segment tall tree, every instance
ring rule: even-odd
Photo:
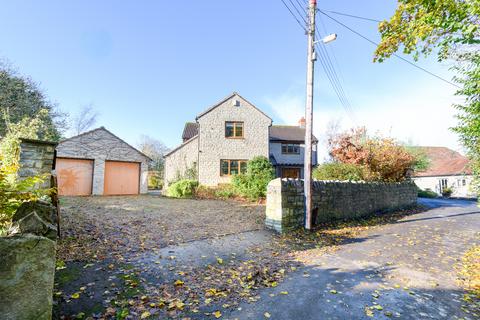
[[[88,130],[94,126],[97,121],[98,114],[94,109],[93,105],[87,105],[82,107],[78,114],[73,118],[72,128],[77,136],[78,135]]]
[[[468,154],[472,160],[472,168],[476,177],[477,192],[480,185],[480,0],[398,0],[398,6],[394,14],[388,21],[384,21],[379,24],[379,29],[382,39],[375,52],[375,61],[381,62],[402,48],[403,53],[410,54],[417,60],[421,54],[426,55],[436,52],[439,61],[450,58],[454,63],[453,69],[458,74],[454,79],[460,87],[456,94],[464,98],[463,102],[454,106],[459,111],[457,117],[459,121],[458,126],[452,129],[459,134],[461,142],[468,149]]]
[[[157,171],[161,176],[164,168],[164,161],[163,157],[168,151],[168,149],[162,141],[158,140],[147,135],[141,135],[137,146],[139,149],[141,151],[152,159],[149,169],[153,171]]]
[[[59,141],[62,133],[67,127],[65,114],[60,112],[56,106],[47,99],[45,95],[36,83],[29,78],[21,75],[4,63],[0,63],[0,107],[2,111],[0,122],[0,137],[6,136],[7,130],[7,121],[13,124],[18,123],[26,118],[32,118],[37,115],[42,115],[42,121],[45,125],[38,134],[38,139]],[[47,112],[40,113],[41,110],[46,110]],[[8,119],[4,116],[8,115]]]

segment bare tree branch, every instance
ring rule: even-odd
[[[73,120],[73,124],[72,127],[75,132],[76,136],[86,131],[94,126],[97,120],[98,114],[95,110],[92,104],[82,107],[82,108],[78,114]]]

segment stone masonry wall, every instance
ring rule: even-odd
[[[20,147],[20,159],[19,157],[20,168],[18,174],[20,178],[24,178],[37,175],[50,174],[53,168],[54,154],[56,143],[26,139],[22,139]],[[44,183],[44,187],[50,187],[50,179],[46,179]]]
[[[0,237],[0,318],[6,320],[29,319],[50,320],[52,316],[52,301],[55,267],[56,241],[57,230],[55,224],[56,210],[50,204],[38,201],[23,203],[15,214],[12,220],[13,224],[18,227],[20,233],[6,237]]]
[[[237,160],[249,160],[256,156],[264,156],[268,158],[269,154],[269,127],[272,121],[265,115],[247,101],[236,94],[224,101],[214,109],[198,118],[199,128],[199,183],[205,185],[216,185],[230,182],[230,176],[220,176],[220,160],[224,159]],[[240,121],[244,123],[244,137],[239,139],[229,139],[225,137],[225,121]],[[240,102],[238,106],[233,104],[235,100]]]
[[[140,189],[140,193],[148,193],[148,187],[147,182],[148,176],[148,158],[122,140],[102,127],[72,138],[60,142],[57,147],[57,157],[84,159],[94,159],[93,188],[92,193],[95,195],[102,195],[104,190],[104,173],[106,160],[121,161],[137,162],[141,163]]]
[[[198,161],[198,137],[195,137],[184,143],[165,157],[164,184],[165,187],[175,179],[176,179],[178,174],[181,178],[184,175],[186,170],[194,166],[198,169],[197,163]]]
[[[391,183],[357,182],[323,181],[313,181],[313,208],[318,210],[314,224],[340,219],[348,219],[366,216],[381,211],[386,211],[409,206],[415,204],[417,199],[417,191],[413,182]],[[285,179],[278,178],[270,182],[267,188],[266,221],[266,226],[279,232],[283,232],[295,229],[304,225],[304,201],[303,180]]]

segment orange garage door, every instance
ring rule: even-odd
[[[59,195],[67,195],[80,196],[91,195],[92,191],[93,165],[93,160],[58,158],[56,160],[56,170],[58,182],[58,191]]]
[[[104,187],[104,195],[124,195],[139,194],[139,187],[140,163],[125,162],[111,161],[106,161],[105,164]]]

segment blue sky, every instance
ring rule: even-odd
[[[271,116],[276,124],[295,123],[303,113],[305,88],[306,36],[279,0],[246,1],[237,0],[179,1],[2,1],[0,15],[0,57],[7,60],[21,72],[39,82],[51,100],[57,102],[61,109],[73,115],[84,105],[92,104],[100,114],[98,122],[134,145],[142,133],[161,140],[171,148],[179,143],[184,123],[233,91],[237,91]],[[319,23],[321,33],[336,32],[339,39],[328,45],[344,87],[354,109],[356,121],[351,120],[341,106],[318,63],[316,67],[315,114],[315,133],[321,137],[328,122],[339,121],[345,129],[353,125],[366,125],[371,130],[423,145],[443,145],[459,149],[456,136],[447,129],[455,124],[452,106],[454,88],[394,58],[382,64],[372,64],[373,45],[319,15],[327,30]],[[346,1],[319,1],[319,8],[360,15],[381,20],[390,16],[395,8],[394,0]],[[334,17],[376,41],[380,38],[375,23],[339,16]],[[448,65],[440,65],[432,58],[420,60],[420,65],[449,79]]]

